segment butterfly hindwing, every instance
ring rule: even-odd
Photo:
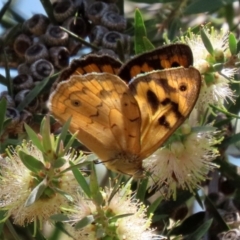
[[[198,97],[201,81],[201,77],[198,71],[194,68],[190,67],[191,68],[182,68],[168,69],[168,71],[162,70],[155,71],[141,75],[131,81],[129,87],[133,95],[137,101],[140,109],[142,122],[141,129],[141,139],[142,147],[140,155],[141,160],[145,158],[151,154],[164,143],[167,139],[183,122],[188,116],[192,110]]]
[[[141,73],[150,72],[154,70],[159,70],[169,68],[179,67],[181,66],[187,68],[193,64],[193,57],[192,52],[189,46],[185,44],[179,43],[177,44],[173,44],[167,45],[160,47],[148,52],[138,55],[127,62],[120,68],[118,74],[124,81],[128,83],[134,77]]]
[[[57,83],[68,79],[72,75],[82,75],[95,72],[96,73],[100,73],[105,72],[113,74],[117,74],[119,70],[122,65],[122,63],[116,59],[115,59],[108,55],[98,55],[90,54],[80,59],[76,59],[72,61],[70,67],[66,68],[60,75],[57,79],[53,87],[53,89],[56,87]]]

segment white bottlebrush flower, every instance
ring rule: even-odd
[[[190,31],[189,36],[185,36],[182,40],[184,42],[190,47],[193,53],[194,63],[194,67],[201,66],[205,63],[208,62],[212,63],[213,61],[216,62],[216,59],[210,59],[214,57],[212,57],[206,48],[202,40],[202,38],[200,34],[195,34],[191,32]],[[230,57],[230,51],[228,47],[227,42],[228,33],[222,30],[219,31],[212,28],[211,29],[205,28],[205,32],[213,47],[215,52],[218,52],[218,55],[223,55],[226,59]],[[202,73],[201,69],[198,70]]]
[[[220,108],[224,108],[224,103],[228,103],[229,101],[233,103],[235,102],[234,95],[234,94],[230,86],[229,80],[228,80],[224,77],[218,73],[214,73],[214,75],[215,81],[210,84],[203,83],[202,86],[198,100],[196,104],[196,108],[200,111],[200,113],[205,111],[209,105],[209,104],[214,105]]]
[[[136,240],[164,239],[162,236],[156,235],[150,227],[152,216],[147,217],[146,208],[143,204],[136,200],[132,197],[130,189],[124,189],[122,188],[114,194],[114,196],[110,199],[112,188],[105,188],[101,193],[104,199],[103,204],[99,205],[96,202],[86,198],[79,196],[74,209],[71,209],[71,213],[68,217],[71,224],[67,229],[69,233],[77,239],[92,240],[100,239],[105,237],[110,239],[129,240],[135,239]],[[74,228],[74,225],[79,221],[87,216],[91,218],[92,216],[92,223],[82,228],[78,229]],[[118,217],[122,215],[126,216]]]
[[[10,216],[14,219],[14,223],[23,226],[38,219],[40,222],[47,221],[51,215],[56,214],[61,212],[61,206],[68,204],[69,200],[63,195],[57,192],[52,191],[50,195],[45,194],[41,199],[41,197],[29,206],[25,206],[27,200],[31,192],[36,185],[38,175],[41,175],[41,172],[37,175],[30,171],[22,162],[17,152],[13,148],[10,156],[2,159],[0,163],[0,183],[1,187],[0,196],[0,208],[3,210],[7,210],[7,217]],[[75,194],[78,187],[79,186],[74,177],[71,171],[67,171],[59,175],[60,172],[68,167],[69,156],[64,156],[65,160],[67,160],[66,164],[59,169],[55,176],[58,181],[56,186],[60,190],[70,195]],[[23,150],[43,163],[43,159],[41,151],[33,145],[28,143],[18,147]],[[54,186],[50,180],[48,183],[50,188]],[[48,169],[49,173],[52,169]]]
[[[237,70],[235,67],[231,66],[227,67],[229,65],[228,62],[231,62],[231,52],[230,52],[227,39],[228,39],[228,34],[222,30],[220,31],[214,30],[214,28],[209,29],[205,28],[204,31],[211,44],[213,48],[213,56],[209,53],[204,44],[202,38],[200,34],[195,34],[190,32],[188,36],[182,38],[182,41],[189,45],[193,53],[194,61],[194,65],[200,72],[202,76],[203,82],[198,101],[195,107],[201,112],[199,113],[204,113],[209,106],[209,104],[222,108],[226,102],[230,101],[234,103],[234,94],[230,87],[230,82]],[[220,69],[214,70],[217,64],[221,65]]]
[[[211,162],[218,156],[218,152],[214,145],[218,142],[215,136],[216,132],[212,131],[193,132],[185,136],[183,141],[173,141],[168,145],[158,150],[151,156],[143,161],[144,169],[151,174],[149,181],[149,186],[157,186],[160,188],[166,185],[167,193],[166,192],[167,197],[173,196],[174,200],[176,197],[176,192],[177,188],[188,190],[192,192],[199,187],[200,183],[206,179],[209,171],[217,166]]]

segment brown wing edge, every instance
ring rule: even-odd
[[[58,83],[63,81],[69,79],[69,77],[77,71],[81,71],[83,75],[84,74],[85,74],[93,72],[93,71],[85,71],[84,68],[90,65],[96,65],[96,67],[94,70],[94,72],[109,72],[107,71],[102,69],[102,65],[103,66],[109,65],[111,67],[111,71],[110,73],[114,72],[113,73],[117,74],[117,73],[122,65],[122,64],[119,60],[115,59],[108,55],[102,55],[90,54],[82,58],[73,60],[68,68],[64,69],[54,83],[52,87],[51,92],[55,90]]]
[[[181,65],[175,62],[174,63],[172,67],[179,67],[181,66],[187,68],[193,65],[193,55],[190,47],[187,45],[183,43],[174,43],[176,44],[171,44],[162,46],[151,51],[138,55],[125,63],[120,69],[118,73],[118,74],[125,82],[129,83],[131,79],[136,76],[131,76],[130,72],[133,66],[147,64],[155,70],[161,70],[165,68],[161,66],[160,61],[157,60],[157,56],[166,55],[169,57],[176,55],[182,56],[186,56],[187,62],[185,65]],[[139,74],[141,73],[145,73],[143,72],[139,72]]]

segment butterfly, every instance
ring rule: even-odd
[[[90,55],[82,59],[74,60],[69,68],[62,72],[54,87],[49,99],[48,106],[51,113],[62,125],[71,117],[70,132],[74,133],[78,131],[77,139],[88,148],[95,153],[108,169],[121,173],[131,175],[135,178],[140,178],[144,176],[142,161],[158,149],[188,117],[197,100],[201,86],[201,77],[199,71],[193,67],[193,57],[190,47],[184,44],[178,43],[161,47],[134,57],[123,65],[117,60],[109,56]]]

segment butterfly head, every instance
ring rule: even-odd
[[[138,156],[127,153],[125,153],[121,152],[116,155],[117,156],[106,161],[102,161],[106,166],[109,169],[115,172],[117,172],[119,173],[133,176],[134,179],[139,179],[144,177],[145,176],[145,172],[143,168],[142,167],[142,162],[139,158]]]

